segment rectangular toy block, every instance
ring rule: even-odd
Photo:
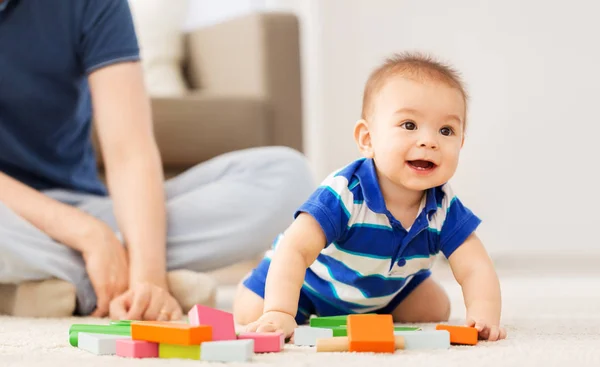
[[[312,346],[316,345],[317,338],[328,338],[333,337],[333,330],[328,328],[324,328],[308,327],[305,326],[296,328],[294,334],[294,344],[297,346]]]
[[[111,325],[122,326],[130,326],[132,322],[131,320],[111,320],[109,324]]]
[[[74,347],[78,347],[78,333],[83,332],[90,334],[99,334],[114,335],[131,336],[131,330],[129,326],[106,325],[86,324],[72,324],[69,330],[69,340],[70,344]]]
[[[129,336],[112,335],[98,334],[91,334],[80,332],[78,338],[78,348],[89,352],[98,355],[109,355],[116,354],[116,341],[119,339],[130,339]]]
[[[147,322],[139,323],[135,322],[131,324],[131,336],[133,340],[139,340],[160,343],[184,345],[198,345],[205,341],[212,341],[212,326],[195,326],[177,323],[159,322]]]
[[[201,354],[201,345],[180,345],[161,343],[159,346],[159,358],[167,359],[171,358],[186,359],[200,360]]]
[[[311,327],[331,327],[345,325],[347,324],[347,315],[342,315],[338,316],[334,316],[316,317],[310,318],[309,323]]]
[[[446,349],[450,348],[450,333],[445,330],[432,330],[430,331],[396,331],[393,333],[397,336],[403,336],[405,345],[404,349],[408,350],[429,349]]]
[[[283,349],[284,345],[284,334],[271,332],[267,333],[243,332],[238,335],[237,338],[243,340],[252,339],[254,342],[254,352],[257,353],[275,352],[279,352]]]
[[[363,314],[349,315],[347,324],[348,328],[349,348],[349,352],[371,352],[394,353],[395,349],[394,328],[393,320],[391,314],[383,315]]]
[[[140,358],[158,358],[158,344],[151,342],[135,340],[120,339],[116,341],[116,354],[121,357]]]
[[[188,313],[189,323],[195,326],[204,325],[208,325],[212,326],[212,341],[227,340],[236,340],[234,319],[231,313],[200,305],[195,305]]]
[[[478,341],[478,333],[477,329],[473,327],[459,326],[439,324],[436,326],[436,330],[447,330],[450,334],[450,344],[472,345],[476,345]]]
[[[316,342],[316,352],[345,352],[349,351],[349,341],[348,337],[332,337],[330,338],[318,338]],[[395,349],[404,349],[404,337],[399,335],[394,337]]]
[[[254,354],[254,340],[248,339],[244,340],[234,340],[222,341],[204,342],[201,346],[201,360],[205,361],[222,362],[245,362],[250,360]]]

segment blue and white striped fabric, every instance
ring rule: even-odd
[[[359,159],[328,177],[294,215],[305,212],[316,218],[326,235],[327,243],[315,262],[307,270],[302,290],[312,298],[338,307],[342,313],[362,313],[376,311],[389,304],[416,277],[421,278],[432,266],[435,256],[441,252],[448,258],[480,224],[480,219],[464,206],[452,192],[448,184],[427,190],[420,207],[418,216],[412,226],[407,230],[388,211],[380,190],[373,161],[369,159]],[[272,250],[268,252],[264,262],[270,262],[270,257],[283,236],[281,235],[275,240]]]

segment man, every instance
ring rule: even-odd
[[[77,314],[132,319],[166,320],[177,319],[194,303],[207,302],[215,287],[213,280],[198,272],[217,268],[259,255],[290,219],[288,215],[311,193],[312,185],[307,165],[301,155],[287,148],[262,148],[226,154],[199,165],[163,185],[160,156],[153,135],[149,102],[144,88],[137,41],[127,0],[0,0],[0,283],[11,284],[0,286],[0,312],[36,316],[68,316],[76,309]],[[99,181],[90,135],[92,118],[95,122],[106,166],[107,188]],[[45,303],[36,305],[34,299],[43,299]]]

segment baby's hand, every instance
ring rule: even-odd
[[[275,311],[269,311],[265,313],[256,321],[247,325],[245,329],[248,332],[282,332],[286,338],[290,337],[293,333],[297,325],[294,317],[287,313]]]
[[[494,341],[505,339],[507,334],[504,328],[486,321],[483,319],[475,318],[471,318],[467,321],[466,326],[471,327],[475,327],[478,331],[479,339],[483,340]]]

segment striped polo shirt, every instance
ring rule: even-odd
[[[448,258],[480,224],[480,219],[461,203],[447,184],[426,190],[416,220],[409,229],[405,229],[401,224],[387,209],[379,186],[373,159],[359,159],[327,177],[295,214],[305,212],[313,216],[321,226],[326,236],[326,245],[314,263],[307,270],[302,290],[352,312],[370,312],[388,304],[410,281],[417,274],[429,271],[437,254],[441,252]],[[283,235],[279,235],[273,245],[274,249]],[[272,250],[267,255],[268,259],[272,254]]]

